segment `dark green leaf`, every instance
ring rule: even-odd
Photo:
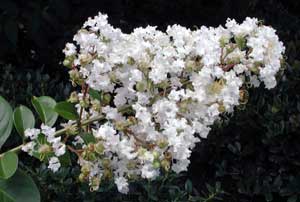
[[[65,101],[57,103],[54,109],[59,115],[68,120],[75,120],[79,118],[78,114],[74,105],[71,103]]]
[[[33,97],[32,99],[32,103],[34,107],[42,121],[42,122],[51,127],[52,126],[54,125],[57,119],[58,115],[54,110],[55,104],[56,106],[56,101],[50,97],[46,96],[41,96],[43,97]]]
[[[6,152],[0,159],[0,178],[4,179],[8,179],[9,178],[16,172],[18,165],[18,156],[13,152]]]
[[[15,109],[14,111],[13,118],[15,127],[18,133],[23,136],[24,135],[24,131],[29,128],[34,128],[35,123],[35,119],[33,114],[31,110],[25,106],[22,106],[21,104],[21,106]]]
[[[98,91],[91,88],[90,87],[89,92],[90,96],[94,99],[96,99],[100,101],[101,101],[101,92]]]
[[[0,190],[2,193],[2,198],[5,193],[7,199],[9,197],[14,202],[40,202],[40,194],[38,189],[31,177],[26,174],[22,171],[18,170],[12,177],[7,180],[0,180]]]
[[[11,107],[9,103],[1,96],[0,97],[0,149],[11,133],[13,122],[12,116],[13,112]]]

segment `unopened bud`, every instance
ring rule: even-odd
[[[102,155],[104,152],[105,148],[102,142],[98,142],[95,146],[95,149],[96,153]]]
[[[165,159],[161,161],[161,166],[167,173],[170,169],[170,162],[167,160]]]

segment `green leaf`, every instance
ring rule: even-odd
[[[13,152],[6,152],[0,159],[0,178],[5,179],[7,179],[11,177],[16,172],[18,165],[18,156]]]
[[[95,143],[96,141],[95,137],[90,133],[83,133],[79,135],[81,136],[80,137],[83,139],[84,143],[88,145],[90,143]]]
[[[100,101],[101,101],[101,92],[98,91],[91,88],[90,87],[89,92],[90,96],[94,99],[96,99]]]
[[[40,194],[38,189],[31,177],[26,174],[22,171],[18,170],[15,174],[14,176],[7,180],[0,180],[0,199],[2,198],[8,199],[3,201],[7,202],[12,202],[10,201],[17,202],[40,202]]]
[[[42,122],[51,127],[52,126],[54,125],[57,119],[58,115],[54,110],[55,104],[56,106],[56,101],[50,97],[46,96],[41,96],[43,97],[33,97],[32,99],[32,103],[34,107],[42,121]]]
[[[33,114],[31,110],[25,106],[21,106],[23,105],[20,106],[14,110],[13,118],[15,127],[18,133],[22,136],[24,135],[24,131],[29,128],[34,128],[35,123],[35,119]]]
[[[54,109],[59,115],[68,120],[77,120],[79,117],[75,107],[73,104],[65,101],[57,103]]]
[[[67,152],[63,155],[59,157],[59,160],[62,166],[66,167],[71,165],[71,161],[70,154],[68,150],[65,151]]]
[[[192,193],[193,186],[191,180],[188,179],[185,183],[185,189],[188,193]]]
[[[2,97],[0,95],[0,149],[11,133],[11,132],[13,125],[13,121],[12,116],[13,112],[11,107],[9,103]]]

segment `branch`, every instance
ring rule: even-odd
[[[90,119],[85,120],[81,122],[81,126],[83,126],[87,125],[96,121],[102,120],[105,118],[101,115],[94,117]],[[2,158],[4,154],[4,153],[9,152],[13,152],[17,153],[21,150],[23,146],[27,144],[29,142],[25,142],[27,143],[24,143],[7,151],[0,154],[0,158]],[[64,134],[68,129],[69,128],[65,128],[61,129],[55,132],[54,136],[58,136]],[[74,124],[71,126],[78,126],[78,124]]]

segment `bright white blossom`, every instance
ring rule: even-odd
[[[222,113],[232,113],[236,105],[245,104],[248,98],[247,87],[258,87],[262,82],[267,89],[275,87],[276,83],[276,75],[280,70],[285,48],[273,28],[263,25],[255,18],[247,18],[240,24],[233,19],[227,19],[225,27],[221,26],[215,28],[203,26],[199,29],[194,31],[179,25],[168,26],[166,32],[159,31],[154,27],[136,28],[131,34],[125,34],[121,30],[110,25],[107,20],[107,15],[100,14],[88,20],[74,37],[74,43],[68,43],[63,51],[66,57],[64,64],[71,68],[69,73],[73,84],[88,86],[89,90],[98,91],[100,97],[96,98],[82,92],[77,94],[76,109],[83,119],[103,115],[104,121],[92,124],[87,130],[90,134],[89,140],[82,134],[75,136],[73,143],[76,148],[80,150],[78,163],[81,167],[80,180],[88,181],[92,191],[99,188],[101,180],[114,178],[114,182],[121,193],[129,193],[128,180],[140,178],[153,179],[162,173],[172,170],[177,173],[187,170],[190,163],[190,158],[193,148],[202,138],[206,138],[214,122],[219,119]],[[55,129],[42,124],[41,131],[55,155],[49,160],[49,168],[55,172],[60,166],[59,160],[56,156],[64,155],[66,147],[60,138],[54,136]],[[25,136],[35,140],[39,130],[30,129],[25,132]],[[22,150],[31,151],[35,145],[25,145]]]
[[[57,172],[58,170],[61,166],[59,159],[56,157],[51,157],[49,161],[49,163],[48,168],[52,170],[53,172]]]

